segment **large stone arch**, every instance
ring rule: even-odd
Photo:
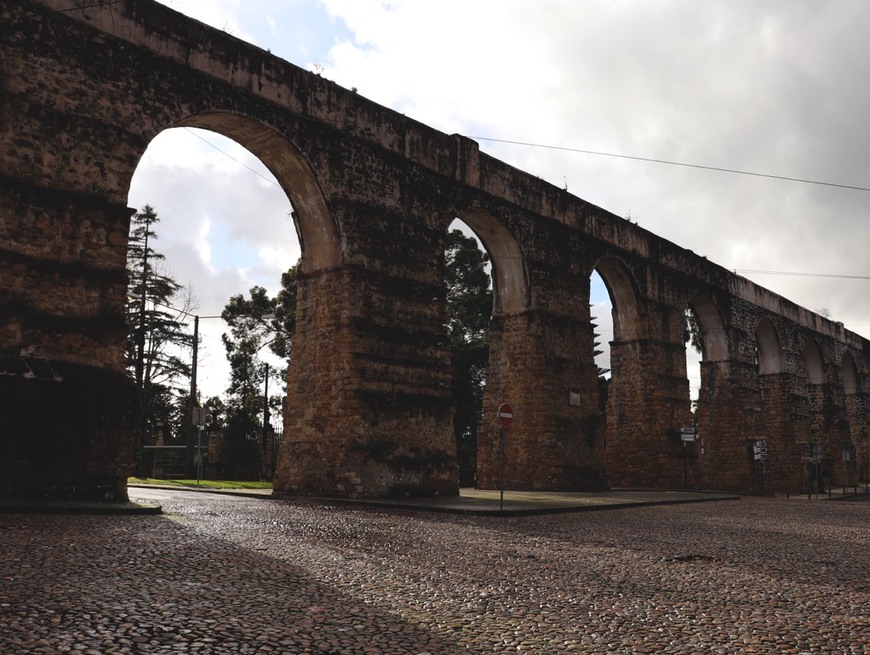
[[[836,406],[833,390],[827,384],[827,377],[823,352],[819,343],[813,333],[805,332],[803,338],[798,373],[804,373],[795,380],[795,397],[806,398],[806,410],[795,414],[801,419],[797,426],[799,436],[798,443],[811,444],[806,447],[811,451],[816,447],[826,451],[833,432],[839,430],[835,418],[839,412]],[[800,467],[796,461],[792,461],[782,477],[785,485],[801,485],[807,478],[815,480],[819,472],[812,462],[806,462]],[[787,445],[779,444],[780,449]]]
[[[211,111],[182,118],[172,127],[196,127],[210,130],[233,139],[257,156],[272,173],[290,200],[294,210],[293,217],[300,243],[302,254],[302,272],[306,274],[338,266],[342,261],[338,231],[334,220],[326,205],[324,194],[311,166],[302,154],[285,135],[258,120],[230,112]]]
[[[522,382],[517,354],[512,345],[514,334],[513,325],[527,320],[531,299],[528,269],[520,244],[509,226],[490,209],[478,206],[471,206],[450,214],[474,234],[489,257],[492,291],[492,302],[487,341],[489,353],[485,371],[482,403],[483,419],[476,425],[474,442],[461,444],[467,449],[458,453],[460,472],[460,484],[467,485],[473,481],[473,485],[494,486],[497,482],[498,472],[494,457],[498,438],[493,439],[492,427],[486,419],[497,407],[508,399],[518,398],[527,394],[520,386]],[[511,476],[515,485],[517,476],[513,471]]]
[[[842,388],[845,395],[849,396],[858,394],[860,390],[858,374],[854,359],[850,352],[845,352],[841,359],[840,367]]]
[[[689,307],[697,318],[702,338],[702,359],[708,361],[725,361],[729,359],[730,353],[728,334],[723,318],[718,308],[709,296],[705,294],[697,294],[689,301]]]
[[[608,253],[597,260],[595,267],[607,288],[613,303],[614,339],[611,343],[611,371],[606,410],[606,457],[608,478],[613,485],[626,486],[642,485],[665,488],[685,485],[680,428],[690,424],[690,408],[689,389],[685,366],[685,309],[677,298],[657,293],[665,283],[660,271],[630,259],[631,266],[626,264],[626,259]]]
[[[730,405],[731,381],[733,375],[730,339],[722,313],[712,298],[707,293],[696,293],[688,302],[689,309],[697,324],[701,348],[699,368],[700,382],[695,404],[694,425],[697,431],[697,439],[684,445],[687,471],[691,471],[693,483],[698,486],[709,486],[712,478],[718,474],[718,463],[730,457],[731,445],[728,433],[727,419],[720,408]]]
[[[329,345],[322,342],[335,334],[335,324],[341,319],[328,313],[311,311],[325,300],[324,282],[344,261],[337,224],[327,206],[323,189],[308,160],[285,133],[257,118],[234,111],[210,110],[176,119],[164,129],[198,128],[208,130],[233,140],[255,155],[272,173],[293,206],[292,216],[301,251],[301,271],[297,281],[297,321],[293,341],[297,346],[287,371],[287,395],[284,400],[284,408],[294,411],[299,407],[310,407],[309,422],[321,423],[322,408],[315,409],[309,397],[299,390],[314,383],[320,354],[328,351]],[[278,459],[285,463],[292,439],[287,439],[288,446],[278,453]],[[284,268],[288,268],[295,262],[287,261]],[[308,462],[317,468],[320,462]],[[169,114],[172,107],[167,107],[164,113]]]
[[[867,402],[866,395],[861,388],[861,380],[855,359],[851,351],[847,350],[843,353],[840,363],[840,377],[844,399],[844,428],[841,433],[841,447],[844,455],[838,463],[841,467],[839,473],[844,484],[855,484],[862,476],[865,480],[870,478],[870,439],[868,439],[868,422],[865,407]]]
[[[757,359],[758,371],[759,375],[778,374],[784,371],[784,358],[776,328],[768,317],[764,317],[758,323],[756,329]]]
[[[493,270],[493,314],[514,314],[528,309],[530,300],[528,273],[523,254],[515,237],[507,226],[496,218],[490,211],[482,208],[474,207],[457,212],[457,217],[466,223],[478,237],[489,255]]]
[[[644,332],[641,319],[643,310],[637,283],[627,266],[622,261],[615,257],[607,256],[599,260],[594,267],[601,277],[607,289],[612,301],[612,308],[614,340],[621,341],[629,341],[639,338]]]
[[[806,336],[804,340],[803,353],[803,359],[807,377],[808,384],[813,385],[819,385],[823,384],[827,381],[822,353],[817,341],[812,336]]]

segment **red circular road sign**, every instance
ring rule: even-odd
[[[510,404],[504,403],[499,407],[498,414],[498,419],[501,426],[506,428],[511,426],[513,419],[513,410]]]

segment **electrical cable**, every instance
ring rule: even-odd
[[[46,11],[58,14],[68,13],[73,11],[91,8],[99,6],[105,6],[118,4],[127,0],[99,0],[89,4],[78,6],[73,6],[63,9],[54,9],[38,2],[36,4]],[[23,15],[26,17],[40,15],[39,11],[32,11]]]
[[[281,189],[282,187],[275,181],[266,177],[257,171],[235,157],[209,141],[190,128],[186,127],[184,129],[191,134],[216,150],[229,158],[267,182]]]
[[[638,161],[729,173],[734,174],[780,180],[861,191],[870,192],[870,187],[828,182],[788,176],[754,172],[728,168],[688,163],[662,159],[635,156],[561,146],[524,142],[480,136],[470,136],[469,139],[555,150]]]
[[[794,276],[825,278],[854,279],[859,280],[870,280],[870,276],[851,275],[843,274],[832,274],[799,272],[777,271],[746,269],[732,269],[734,273],[762,274],[771,275]]]

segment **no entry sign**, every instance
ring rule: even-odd
[[[501,426],[506,428],[511,426],[514,412],[510,404],[504,403],[499,407],[498,414],[498,419]]]

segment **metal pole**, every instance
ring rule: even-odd
[[[265,365],[265,379],[264,386],[263,411],[261,445],[261,478],[265,480],[265,476],[267,465],[267,442],[269,422],[268,390],[269,374],[270,368],[268,362]]]
[[[760,483],[761,491],[761,496],[764,497],[765,493],[765,461],[761,459],[760,464],[761,485]]]
[[[499,436],[500,464],[500,498],[499,509],[503,510],[505,481],[505,454],[506,428],[501,426]]]
[[[688,490],[687,471],[687,447],[685,439],[683,442],[684,452],[684,488]]]
[[[202,431],[201,426],[197,426],[196,431],[197,429],[197,484],[199,484],[202,478],[202,452],[201,439]]]
[[[265,377],[263,403],[262,437],[262,441],[261,445],[263,453],[265,454],[267,443],[267,432],[269,424],[268,390],[269,374],[270,368],[267,362],[265,365]]]
[[[197,405],[196,399],[197,393],[197,375],[198,351],[199,315],[194,316],[194,328],[192,350],[191,381],[190,384],[189,413],[187,447],[187,461],[186,465],[187,471],[186,475],[192,478],[194,466],[194,431],[197,429],[194,424],[194,410]]]

